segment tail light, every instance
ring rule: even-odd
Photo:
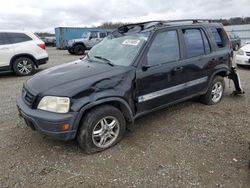
[[[39,44],[36,45],[43,49],[45,49],[45,44],[43,43]]]

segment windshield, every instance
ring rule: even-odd
[[[139,51],[147,40],[149,35],[149,31],[145,33],[139,33],[127,35],[125,35],[117,37],[110,35],[103,40],[103,41],[96,45],[89,51],[88,55],[88,59],[100,62],[107,63],[107,61],[115,65],[127,66],[131,65],[137,55]]]

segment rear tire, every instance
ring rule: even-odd
[[[220,76],[216,76],[211,83],[206,94],[202,95],[200,101],[207,105],[213,105],[219,103],[223,97],[225,85],[224,78]]]
[[[33,73],[35,69],[34,63],[30,58],[24,57],[19,57],[21,58],[17,58],[14,62],[13,65],[13,69],[16,74],[20,76],[25,76],[29,75]]]
[[[79,145],[85,152],[89,154],[98,152],[109,148],[113,146],[119,142],[122,138],[125,132],[126,128],[126,122],[124,117],[120,110],[110,105],[103,105],[93,109],[84,116],[81,122],[80,127],[77,134],[77,140]]]
[[[86,49],[85,48],[82,44],[78,44],[76,45],[75,45],[74,49],[74,53],[77,55],[84,55]]]

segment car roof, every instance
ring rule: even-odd
[[[0,30],[0,32],[11,33],[22,33],[29,34],[34,32],[23,30]]]

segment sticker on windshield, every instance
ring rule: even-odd
[[[137,46],[140,42],[140,40],[126,39],[128,40],[124,40],[122,44],[125,45],[130,45]]]

